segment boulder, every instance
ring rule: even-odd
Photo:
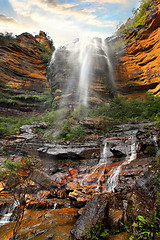
[[[130,195],[129,200],[127,208],[127,219],[128,221],[133,220],[131,221],[135,220],[138,215],[141,215],[145,217],[149,216],[152,212],[153,213],[155,197],[154,190],[154,181],[152,177],[149,169],[146,169],[139,177],[136,182],[131,194],[131,197]]]
[[[125,154],[121,151],[117,150],[114,146],[114,148],[111,148],[110,150],[116,158],[126,157],[125,156],[127,155]]]
[[[48,190],[50,190],[52,188],[56,187],[56,184],[48,175],[41,171],[37,169],[35,169],[32,174],[31,176],[31,180],[35,182],[36,183],[37,183],[42,187]]]
[[[91,200],[85,207],[83,211],[83,213],[79,218],[76,223],[73,227],[70,234],[70,240],[76,240],[85,239],[85,237],[87,233],[87,231],[89,231],[91,227],[91,225],[94,226],[100,221],[105,224],[107,223],[107,221],[109,214],[109,195],[107,194],[97,194],[93,196]]]
[[[92,143],[80,144],[49,144],[47,143],[42,146],[44,147],[40,147],[38,150],[39,153],[41,157],[45,158],[58,159],[90,159],[92,156],[94,154],[98,156],[100,155],[100,147],[98,143],[96,142],[90,142]]]

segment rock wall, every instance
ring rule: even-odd
[[[149,15],[146,19],[146,22],[144,26],[139,26],[139,28],[134,28],[130,35],[130,43],[126,46],[126,50],[122,57],[118,57],[117,62],[115,67],[116,71],[116,80],[117,86],[119,93],[123,95],[134,96],[144,96],[147,91],[151,92],[155,94],[160,94],[160,57],[159,59],[160,51],[160,38],[159,40],[160,32],[160,1],[156,0],[151,3],[156,3],[156,7],[154,7]]]
[[[40,31],[40,36],[33,37],[30,33],[24,33],[9,41],[3,39],[3,37],[0,38],[0,56],[1,54],[0,63],[0,80],[1,84],[4,84],[10,87],[26,89],[31,90],[42,91],[46,86],[46,63],[43,62],[41,56],[44,52],[39,43],[42,40],[38,40],[43,38],[43,40],[48,41],[45,35],[41,36],[42,34]]]
[[[28,33],[24,33],[14,38],[9,35],[6,36],[0,35],[0,93],[0,99],[1,97],[0,105],[0,109],[2,114],[12,115],[16,115],[22,112],[31,112],[38,108],[39,103],[34,96],[32,99],[32,95],[36,95],[41,94],[48,88],[48,84],[46,80],[46,76],[47,62],[44,58],[45,55],[52,51],[53,48],[52,41],[48,39],[48,38],[44,32],[40,31],[39,35],[36,35],[35,37]],[[25,95],[30,95],[31,97],[26,99]],[[13,98],[17,100],[13,101]]]

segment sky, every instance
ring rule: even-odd
[[[16,35],[20,34],[24,32],[28,32],[34,35],[39,33],[40,30],[44,31],[52,38],[54,43],[56,47],[60,46],[72,41],[77,38],[82,38],[87,37],[91,38],[96,37],[100,37],[104,39],[114,33],[118,24],[123,21],[124,23],[128,17],[132,16],[132,9],[138,7],[138,0],[0,0],[0,32],[4,33],[7,32],[11,32]]]

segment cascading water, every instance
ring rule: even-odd
[[[108,158],[107,157],[108,150],[107,147],[107,143],[105,140],[104,146],[101,153],[100,158],[100,160],[98,164],[94,166],[90,169],[90,173],[87,173],[85,177],[81,180],[80,184],[81,186],[85,186],[86,185],[86,181],[93,176],[95,175],[93,174],[98,174],[99,176],[97,180],[96,186],[95,189],[96,190],[98,191],[101,185],[101,180],[103,177],[103,176],[105,173],[106,166]]]
[[[16,200],[13,204],[10,204],[5,207],[1,214],[2,214],[2,217],[0,219],[0,226],[5,224],[9,222],[10,222],[10,218],[13,213],[13,212],[16,207],[17,205],[18,207],[18,204]]]
[[[116,186],[118,185],[119,175],[121,171],[123,166],[130,163],[132,161],[137,158],[136,147],[135,137],[133,135],[130,140],[131,140],[130,151],[126,158],[124,162],[123,162],[117,167],[113,168],[111,173],[110,174],[109,178],[107,179],[106,186],[106,192],[113,192]]]
[[[123,167],[128,164],[132,161],[137,158],[136,147],[137,147],[136,142],[136,138],[134,135],[131,137],[129,137],[125,139],[123,138],[115,138],[105,139],[103,145],[103,147],[100,158],[99,163],[91,168],[88,169],[86,174],[80,182],[80,185],[84,186],[88,186],[88,185],[97,191],[108,192],[114,192],[115,187],[118,185],[119,177],[120,172],[121,172]],[[123,157],[119,160],[114,158],[110,150],[111,147],[116,144],[117,142],[117,147],[118,147],[123,150],[126,156],[127,157]]]
[[[111,89],[115,86],[113,74],[113,70],[111,62],[109,58],[107,43],[101,39],[97,38],[91,39],[93,40],[86,39],[81,40],[77,39],[72,43],[62,47],[58,48],[54,53],[50,64],[48,70],[48,80],[54,93],[54,100],[58,102],[60,106],[65,106],[69,104],[74,105],[78,104],[87,106],[89,99],[94,99],[107,97],[112,92]]]

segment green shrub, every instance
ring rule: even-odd
[[[45,40],[41,42],[40,45],[40,46],[42,50],[44,52],[39,54],[39,55],[41,59],[45,62],[49,62],[51,58],[52,54],[55,50],[55,48],[53,45],[50,50],[47,46],[47,42]]]
[[[122,36],[126,43],[131,40],[128,39],[129,34],[134,28],[139,26],[140,25],[144,25],[147,17],[155,5],[154,4],[155,2],[151,0],[139,0],[140,4],[139,8],[135,9],[132,10],[133,16],[126,21],[126,23],[122,24],[121,25],[118,29],[116,33],[118,35]]]
[[[13,161],[9,158],[7,158],[4,163],[5,167],[7,168],[8,172],[15,173],[22,167],[22,163],[17,161]]]
[[[149,240],[153,239],[153,240],[157,239],[158,240],[160,236],[160,231],[159,233],[160,227],[160,219],[155,215],[157,214],[153,214],[151,217],[145,218],[143,216],[139,215],[137,216],[137,220],[134,222],[132,226],[134,229],[135,234],[133,234],[130,238],[130,240],[135,240],[137,239],[146,240],[144,239]]]
[[[149,93],[147,93],[145,98],[144,100],[140,100],[136,99],[133,98],[128,100],[127,98],[121,97],[116,96],[114,99],[112,99],[109,106],[103,105],[104,104],[94,107],[88,111],[88,116],[105,116],[113,120],[124,120],[122,121],[131,120],[157,120],[160,112],[160,96],[154,96],[153,94]]]
[[[63,121],[63,125],[59,133],[58,138],[59,139],[70,140],[83,138],[85,135],[85,131],[84,127],[78,124],[79,125],[72,126],[71,122],[71,118],[70,120],[65,120]]]
[[[86,236],[82,239],[87,240],[99,240],[106,239],[106,238],[109,234],[109,230],[104,227],[104,223],[103,225],[102,222],[99,220],[96,225],[91,225],[88,229],[87,233],[86,231]]]
[[[58,137],[63,139],[68,140],[69,139],[71,135],[70,136],[71,132],[71,125],[70,121],[66,120],[65,119],[63,127],[61,129]]]
[[[70,137],[72,139],[76,139],[83,138],[85,135],[86,134],[85,131],[84,127],[80,125],[76,125],[71,128]]]

